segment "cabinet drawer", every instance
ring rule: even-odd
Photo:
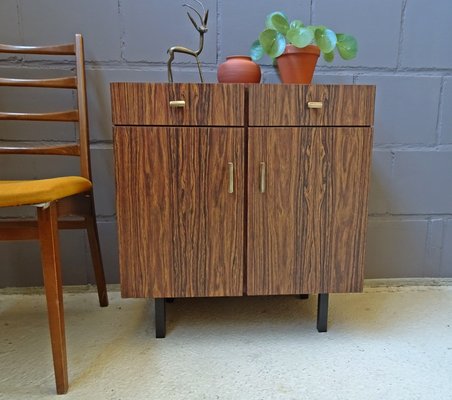
[[[373,115],[375,91],[375,86],[367,85],[252,85],[249,89],[249,126],[373,126]]]
[[[114,125],[155,125],[188,126],[244,126],[244,100],[245,94],[243,85],[230,84],[226,85],[219,84],[157,83],[124,83],[111,83],[112,116]]]

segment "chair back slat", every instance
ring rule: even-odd
[[[71,43],[67,44],[44,46],[24,46],[14,45],[0,44],[0,53],[25,54],[58,55],[75,55],[75,44]]]
[[[70,110],[66,111],[57,112],[35,113],[24,113],[4,112],[0,112],[0,120],[9,120],[40,121],[56,121],[77,122],[79,119],[79,115],[78,110]]]
[[[78,129],[78,143],[55,146],[55,142],[45,146],[40,144],[36,147],[28,146],[13,147],[8,149],[0,144],[0,154],[36,154],[57,155],[80,156],[80,175],[91,180],[91,170],[89,148],[89,131],[87,111],[86,81],[84,59],[83,36],[76,33],[74,43],[51,46],[20,46],[0,44],[0,53],[25,54],[48,55],[54,56],[69,55],[75,56],[75,75],[56,78],[34,79],[24,79],[18,76],[14,77],[10,76],[0,78],[0,86],[32,88],[28,91],[36,90],[35,88],[49,88],[57,90],[72,89],[76,95],[76,109],[70,110],[47,112],[21,112],[21,110],[0,110],[0,120],[21,121],[44,121],[75,122]],[[0,126],[0,141],[2,131]],[[63,61],[67,63],[67,57]],[[17,62],[13,67],[17,67]]]
[[[59,155],[76,156],[80,156],[80,146],[77,144],[69,144],[67,145],[39,146],[0,146],[0,154],[24,154],[47,155]]]
[[[66,77],[46,79],[27,79],[5,78],[0,78],[0,86],[33,87],[58,88],[77,89],[77,78],[73,76],[69,76],[71,77]]]

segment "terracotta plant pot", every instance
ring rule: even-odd
[[[287,45],[283,54],[276,59],[281,80],[284,83],[288,83],[311,84],[312,79],[318,58],[320,54],[320,49],[314,45],[309,45],[303,48],[298,48],[292,45]]]
[[[227,57],[227,61],[221,64],[218,69],[217,74],[218,82],[223,83],[259,83],[261,79],[261,71],[259,65],[252,61],[250,56],[235,55]]]

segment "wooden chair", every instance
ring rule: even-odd
[[[75,76],[47,79],[24,79],[0,78],[0,86],[7,86],[37,88],[72,89],[77,95],[77,109],[62,112],[36,113],[24,113],[0,112],[0,120],[53,121],[77,123],[80,138],[77,143],[40,147],[21,146],[3,146],[0,142],[0,154],[54,155],[80,157],[80,175],[35,180],[7,181],[0,181],[0,207],[9,207],[31,205],[37,208],[37,219],[32,221],[16,220],[0,220],[0,240],[25,240],[38,239],[40,243],[43,273],[52,348],[57,394],[62,394],[68,391],[68,380],[62,288],[59,250],[58,229],[87,229],[100,306],[108,306],[108,301],[104,274],[98,237],[92,185],[89,151],[89,139],[85,79],[83,40],[81,35],[76,34],[75,43],[52,46],[16,46],[0,44],[0,53],[75,56],[76,72]]]

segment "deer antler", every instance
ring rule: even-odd
[[[201,5],[204,15],[206,12],[206,11],[202,2],[198,0],[193,0],[195,1],[199,4]]]
[[[199,17],[202,25],[203,21],[201,14],[193,7],[187,4],[183,4],[183,6],[184,6],[193,10]],[[196,28],[196,24],[190,14],[187,12],[188,15],[190,19],[195,26]]]
[[[201,7],[204,15],[204,19],[201,15],[194,7],[186,3],[183,4],[183,6],[189,8],[195,12],[198,16],[200,18],[201,24],[203,24],[205,25],[207,19],[208,13],[208,9],[206,13],[206,11],[204,6],[202,2],[198,0],[192,0],[198,3]],[[190,15],[188,12],[187,14],[190,16]]]

